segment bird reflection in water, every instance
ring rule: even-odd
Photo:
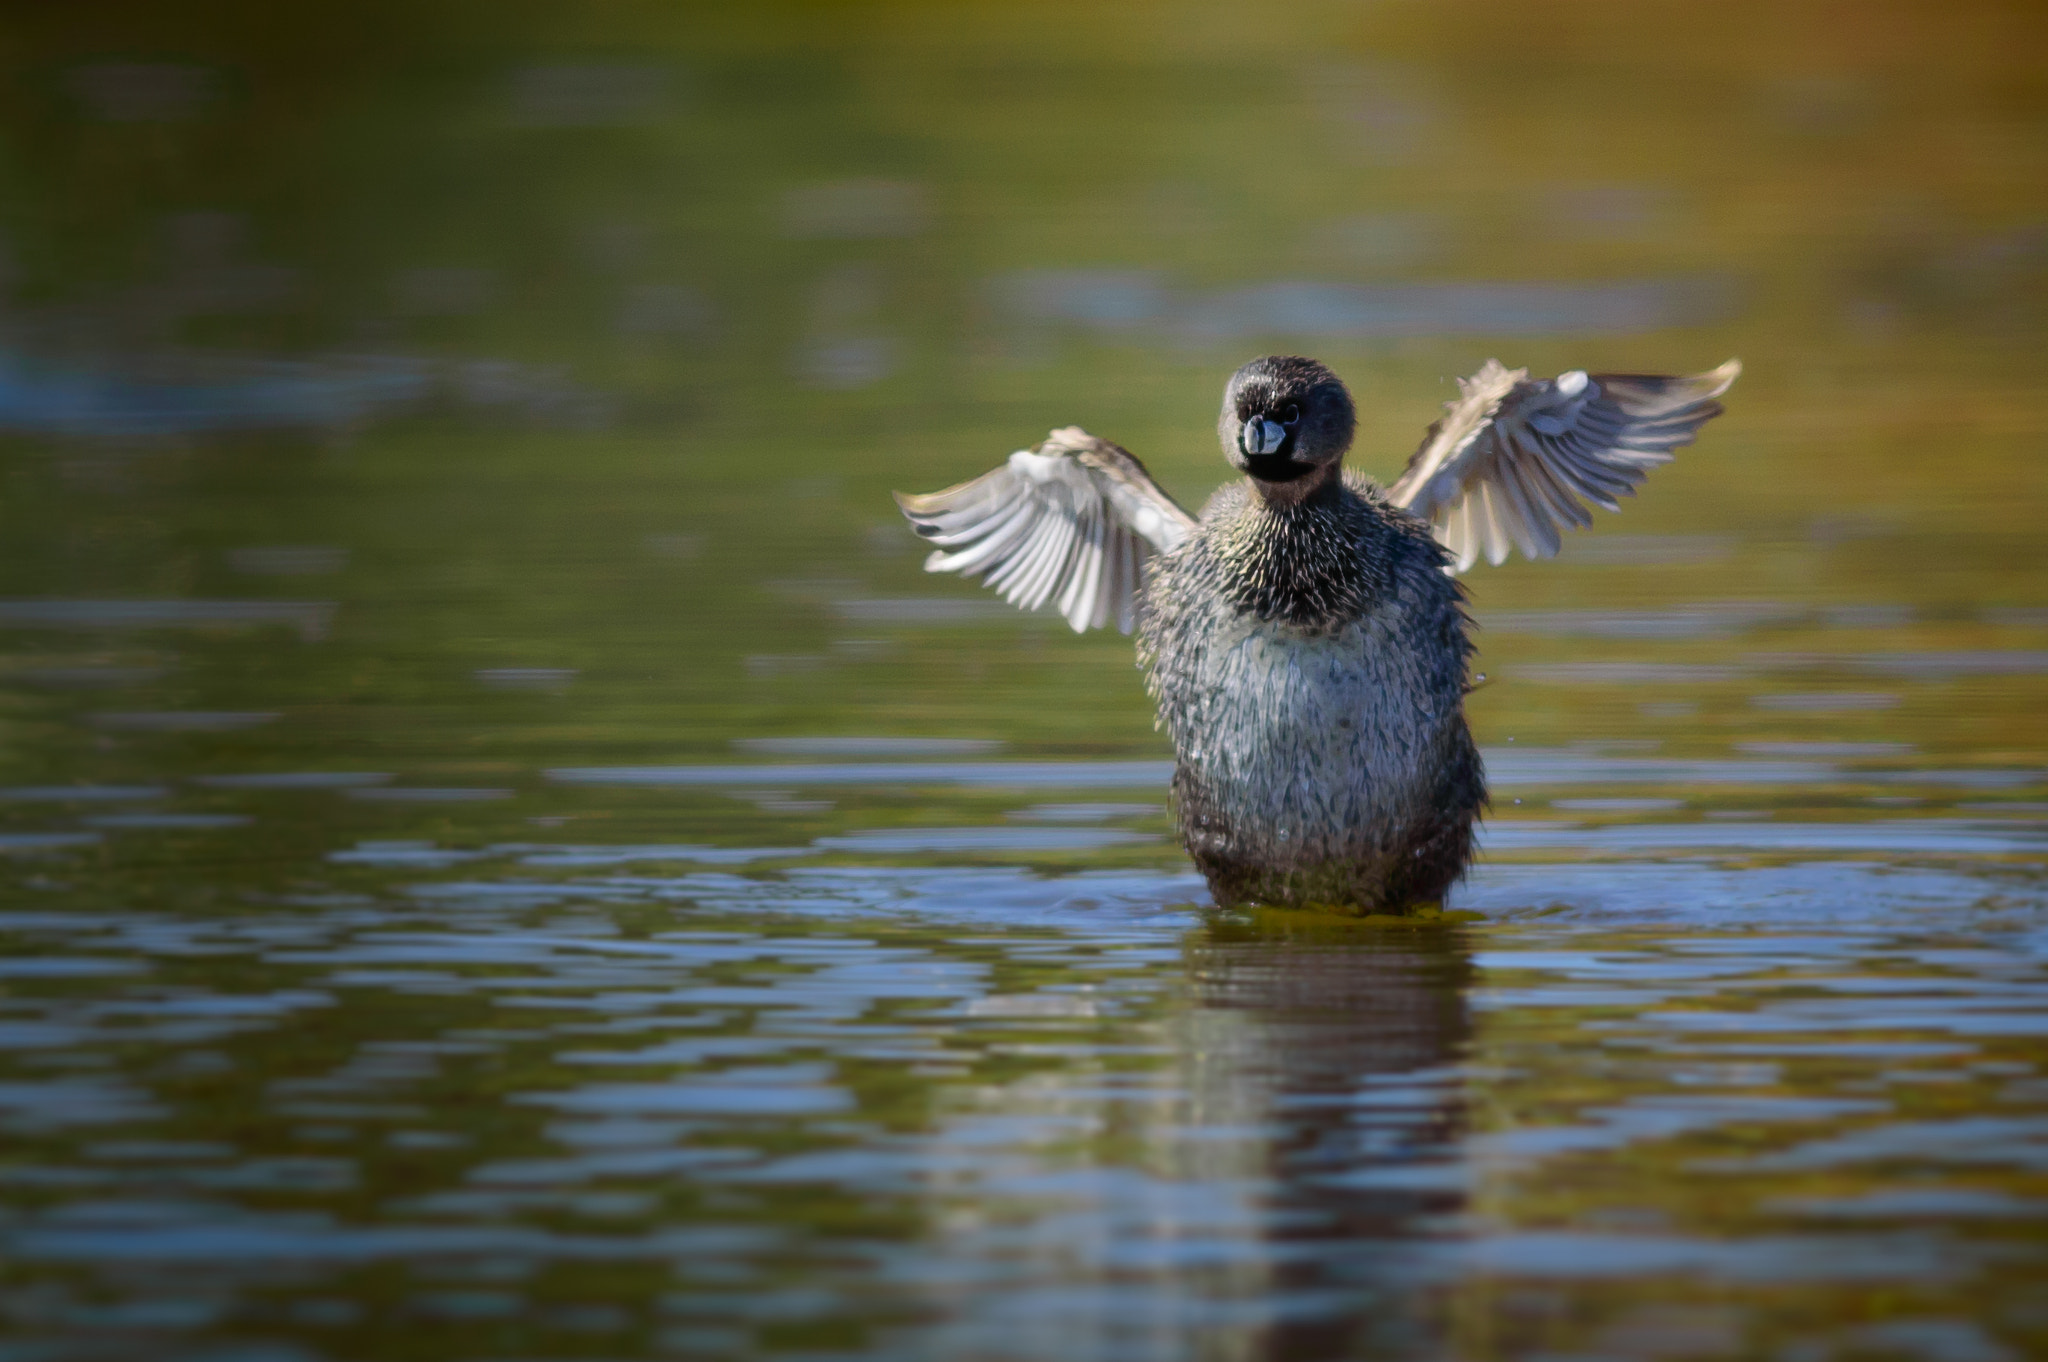
[[[1426,1286],[1433,1245],[1467,1201],[1457,1149],[1465,1124],[1460,1070],[1473,1034],[1468,991],[1474,968],[1460,931],[1450,926],[1381,927],[1288,913],[1282,919],[1218,920],[1188,948],[1192,995],[1184,1055],[1195,1124],[1261,1128],[1264,1168],[1239,1170],[1265,1181],[1266,1293],[1275,1307],[1249,1354],[1287,1362],[1358,1356],[1434,1356],[1442,1338]]]

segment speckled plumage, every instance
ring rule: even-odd
[[[1395,910],[1443,896],[1470,859],[1473,824],[1485,803],[1483,772],[1462,713],[1470,649],[1460,587],[1443,570],[1446,556],[1423,523],[1387,503],[1369,480],[1330,480],[1295,506],[1274,506],[1240,483],[1218,490],[1186,543],[1153,560],[1140,610],[1141,662],[1177,756],[1174,795],[1180,834],[1219,901],[1338,904]]]
[[[1219,902],[1338,906],[1395,912],[1441,898],[1466,869],[1485,795],[1482,767],[1462,713],[1470,652],[1462,595],[1451,574],[1483,556],[1498,564],[1513,546],[1534,559],[1557,553],[1562,529],[1591,523],[1586,503],[1611,508],[1716,414],[1740,364],[1690,376],[1568,373],[1543,381],[1490,362],[1466,381],[1390,490],[1341,472],[1357,424],[1352,396],[1337,375],[1308,357],[1271,355],[1244,364],[1226,384],[1217,430],[1225,457],[1245,479],[1216,493],[1198,520],[1167,496],[1126,449],[1071,426],[972,481],[897,502],[933,550],[926,570],[974,574],[1027,610],[1054,604],[1077,631],[1110,623],[1141,628],[1140,661],[1178,757],[1172,793],[1183,840]]]

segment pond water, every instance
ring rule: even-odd
[[[6,21],[0,434],[0,1362],[584,1358],[2020,1360],[2048,1345],[2048,413],[2038,366],[2048,328],[2048,20],[2028,4],[1657,7],[1532,3],[1230,5],[484,6],[50,6]],[[967,583],[927,576],[887,494],[956,482],[1069,421],[1127,443],[1187,502],[1222,480],[1210,423],[1221,380],[1247,356],[1286,348],[1329,361],[1361,396],[1360,465],[1391,476],[1445,396],[1489,355],[1542,370],[1747,368],[1725,419],[1559,559],[1470,575],[1486,682],[1469,705],[1495,792],[1482,861],[1442,918],[1408,923],[1216,912],[1168,832],[1166,760],[1126,641],[1011,612]]]

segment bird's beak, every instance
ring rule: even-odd
[[[1261,416],[1253,418],[1243,424],[1240,441],[1244,453],[1250,456],[1258,456],[1278,452],[1286,437],[1286,432],[1283,427]]]

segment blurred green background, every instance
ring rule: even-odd
[[[7,246],[0,565],[8,598],[331,601],[320,636],[87,631],[94,662],[154,673],[145,692],[92,705],[288,713],[260,738],[196,738],[188,763],[298,763],[339,750],[428,765],[685,759],[742,734],[913,732],[1003,738],[1043,751],[1161,753],[1125,641],[1011,619],[967,585],[923,578],[886,493],[956,482],[1069,421],[1127,443],[1191,504],[1223,477],[1211,416],[1223,376],[1253,353],[1299,349],[1333,364],[1361,397],[1360,465],[1391,476],[1460,375],[1490,355],[1535,368],[1693,370],[1738,353],[1749,367],[1725,418],[1601,533],[1617,545],[1472,575],[1478,613],[1759,601],[1862,608],[1895,648],[2037,644],[2043,599],[2040,343],[2048,316],[2048,16],[2031,4],[1381,4],[138,5],[12,6],[0,48],[0,231]],[[1613,687],[1496,686],[1474,700],[1482,740],[1649,736],[1684,747],[1773,734],[1770,718],[1704,691],[1688,715],[1657,720]],[[24,777],[135,774],[121,744],[78,742],[74,696],[29,688],[8,697],[5,755]],[[1914,725],[1933,745],[2040,755],[2039,707],[1992,697],[1981,707],[1934,698]],[[1628,640],[1488,632],[1480,666],[1605,657]],[[79,633],[15,625],[16,668],[79,665]],[[1704,637],[1670,656],[1725,656],[1726,637]],[[1810,646],[1791,624],[1766,643]]]

